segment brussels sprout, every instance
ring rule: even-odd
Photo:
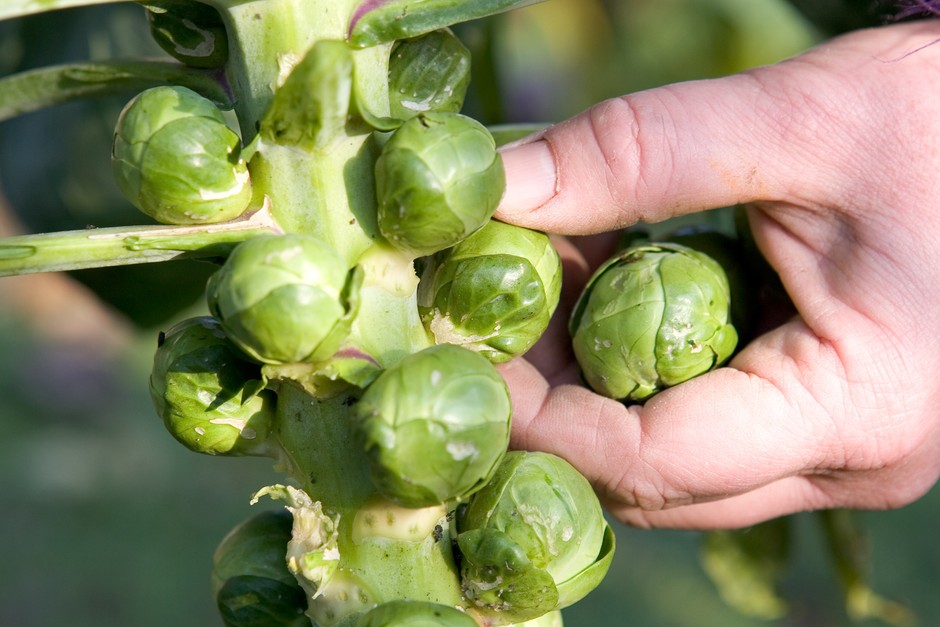
[[[200,224],[220,222],[238,217],[246,210],[253,195],[246,163],[240,158],[241,144],[239,136],[227,126],[221,112],[211,101],[186,88],[174,86],[162,86],[146,90],[133,99],[124,109],[118,119],[112,149],[112,169],[119,187],[127,199],[142,211],[159,222],[171,224]]]
[[[293,516],[285,509],[260,513],[234,528],[222,541],[213,557],[212,586],[218,608],[226,627],[294,627],[309,626],[310,622],[305,613],[307,605],[306,593],[289,570],[285,558],[287,544],[292,538]]]
[[[472,497],[457,521],[458,529],[457,543],[462,556],[461,574],[464,593],[478,611],[487,617],[490,625],[525,621],[568,606],[582,598],[603,579],[613,555],[613,536],[604,518],[600,504],[589,482],[563,459],[547,453],[512,451],[507,454],[489,483]]]
[[[151,34],[158,45],[167,53],[188,66],[207,69],[223,67],[228,57],[228,45],[227,34],[221,16],[215,8],[201,2],[164,0],[156,2],[147,2],[145,6]]]
[[[348,272],[339,257],[325,242],[314,236],[296,234],[257,236],[236,246],[224,264],[210,279],[207,289],[207,298],[210,310],[221,320],[222,327],[230,339],[254,359],[264,363],[291,363],[326,359],[335,352],[345,335],[345,292]]]
[[[629,247],[601,266],[590,280],[575,307],[570,323],[574,352],[587,383],[597,392],[614,399],[642,401],[662,390],[704,373],[720,365],[731,356],[737,342],[737,333],[730,321],[728,280],[720,265],[705,254],[677,244],[649,243]]]
[[[754,269],[746,262],[742,245],[738,239],[707,225],[677,229],[663,238],[668,242],[682,245],[708,255],[722,267],[728,280],[730,299],[730,319],[739,337],[739,342],[750,336],[755,324],[759,307]]]
[[[492,137],[485,127],[470,118],[452,112],[427,112],[405,122],[386,143],[375,165],[379,231],[394,247],[417,256],[425,256],[452,246],[485,225],[496,209],[505,187],[505,174]]]
[[[169,432],[186,447],[196,452],[215,455],[269,455],[267,436],[273,419],[275,400],[272,392],[264,390],[259,367],[249,361],[226,337],[217,321],[209,317],[197,317],[180,322],[165,334],[155,354],[150,383],[151,396],[158,412]]]
[[[493,472],[508,446],[511,406],[508,391],[502,378],[491,364],[479,354],[454,345],[438,345],[408,356],[382,373],[368,388],[355,407],[359,430],[370,458],[372,479],[378,490],[388,498],[408,507],[423,507],[470,495],[482,486]]]
[[[487,225],[454,247],[441,252],[428,261],[419,284],[418,302],[422,320],[437,342],[459,344],[481,353],[494,363],[504,362],[527,351],[543,334],[558,303],[561,285],[561,260],[548,237],[542,233],[491,220]]]
[[[399,41],[393,46],[389,62],[389,94],[392,117],[405,120],[427,111],[440,111],[457,112],[461,109],[470,80],[470,52],[449,29],[441,29],[416,38]]]
[[[478,627],[477,622],[465,613],[453,607],[428,602],[405,600],[386,602],[378,606],[365,614],[355,623],[355,627]]]

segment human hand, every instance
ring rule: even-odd
[[[755,240],[790,295],[798,315],[749,343],[724,367],[662,392],[639,407],[603,398],[580,386],[561,312],[555,325],[527,357],[502,366],[514,403],[513,447],[553,452],[566,458],[591,480],[611,514],[637,526],[704,528],[738,527],[797,511],[831,507],[890,508],[913,502],[931,488],[940,474],[940,260],[940,102],[934,93],[940,81],[940,21],[928,20],[857,32],[834,40],[789,61],[726,78],[672,85],[608,101],[503,153],[508,182],[498,219],[563,235],[592,235],[721,206],[746,203]],[[602,234],[558,243],[566,263],[566,294],[571,301],[608,248]]]

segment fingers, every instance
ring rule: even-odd
[[[937,39],[936,20],[925,21],[859,32],[831,41],[794,60],[733,76],[666,86],[604,101],[573,118],[503,150],[508,186],[497,215],[498,219],[551,232],[579,235],[621,228],[639,221],[656,222],[676,215],[752,201],[782,201],[797,205],[820,205],[846,191],[859,177],[859,169],[882,168],[886,162],[884,140],[897,142],[898,97],[909,98],[911,108],[933,100],[918,87],[936,74],[937,47],[926,45]]]
[[[838,372],[837,357],[826,353],[800,323],[790,323],[748,347],[734,364],[743,369],[723,368],[660,393],[643,406],[627,407],[575,385],[550,387],[534,368],[520,359],[501,368],[513,394],[514,418],[512,447],[547,451],[565,457],[592,482],[608,509],[622,520],[637,524],[696,527],[745,525],[774,516],[821,506],[832,495],[806,479],[843,466],[846,454],[840,438],[848,435],[835,424],[830,409],[844,400],[837,378],[824,379],[820,372]],[[799,364],[812,354],[827,365],[813,374],[813,381],[804,380]]]
[[[536,229],[569,234],[586,234],[625,227],[638,221],[657,222],[674,215],[747,201],[775,194],[761,151],[787,151],[787,145],[774,146],[776,138],[762,135],[767,122],[758,118],[768,107],[759,105],[761,90],[751,76],[743,75],[711,81],[702,81],[670,86],[605,101],[576,117],[551,128],[531,142],[508,148],[502,154],[507,174],[507,190],[496,217]],[[777,152],[782,161],[788,156]]]

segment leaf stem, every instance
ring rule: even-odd
[[[221,76],[216,73],[189,68],[177,63],[153,61],[101,61],[54,66],[19,73],[0,79],[0,121],[5,120],[46,107],[81,98],[94,98],[112,94],[133,93],[158,85],[173,84],[187,87],[210,99],[222,108],[232,108],[232,97],[227,91]]]
[[[0,239],[0,277],[33,273],[61,271],[167,261],[175,259],[224,257],[238,243],[255,236],[281,232],[265,205],[262,209],[233,221],[209,225],[183,226],[146,226],[97,228],[51,233],[16,236]]]

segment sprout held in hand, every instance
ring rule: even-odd
[[[469,496],[486,482],[505,453],[508,443],[511,409],[509,394],[502,377],[483,356],[454,345],[438,345],[408,356],[384,372],[371,384],[355,408],[364,442],[371,461],[372,478],[378,490],[387,497],[408,507],[422,507]]]
[[[490,221],[487,225],[457,245],[429,259],[419,285],[418,305],[422,320],[437,342],[458,344],[479,352],[495,363],[501,363],[526,352],[543,334],[558,303],[561,286],[561,259],[546,234],[496,221]]]
[[[485,225],[494,212],[505,188],[505,173],[492,136],[479,122],[456,113],[444,112],[429,112],[407,120],[389,139],[375,165],[376,191],[378,202],[378,226],[381,233],[394,247],[417,256],[425,256],[452,246]]]
[[[271,391],[264,390],[259,367],[243,358],[242,354],[225,336],[218,322],[209,316],[184,320],[166,333],[155,354],[150,383],[151,395],[157,410],[169,432],[186,447],[196,452],[215,455],[269,455],[267,435],[274,416],[275,400]]]
[[[649,243],[627,248],[599,268],[589,282],[574,310],[570,323],[574,351],[587,383],[597,392],[614,399],[642,401],[662,390],[709,371],[728,359],[736,347],[737,333],[730,321],[730,297],[728,281],[721,266],[705,254],[677,244],[657,244]]]
[[[226,124],[221,112],[211,101],[184,87],[162,86],[143,91],[125,107],[117,122],[112,151],[112,169],[119,187],[127,199],[145,213],[159,222],[170,224],[206,224],[234,219],[246,210],[253,195],[246,163],[240,158],[241,144],[239,137]]]
[[[237,246],[220,270],[213,275],[207,288],[208,307],[219,319],[228,337],[247,353],[260,362],[277,364],[320,360],[330,357],[345,336],[343,322],[347,312],[344,293],[348,272],[336,254],[326,243],[314,236],[294,234],[255,237]]]
[[[458,545],[463,558],[461,573],[464,593],[490,624],[505,624],[529,620],[568,606],[584,597],[603,579],[613,555],[613,536],[604,518],[600,504],[589,482],[563,459],[547,453],[512,451],[507,454],[489,483],[472,497],[465,511],[458,519]]]

